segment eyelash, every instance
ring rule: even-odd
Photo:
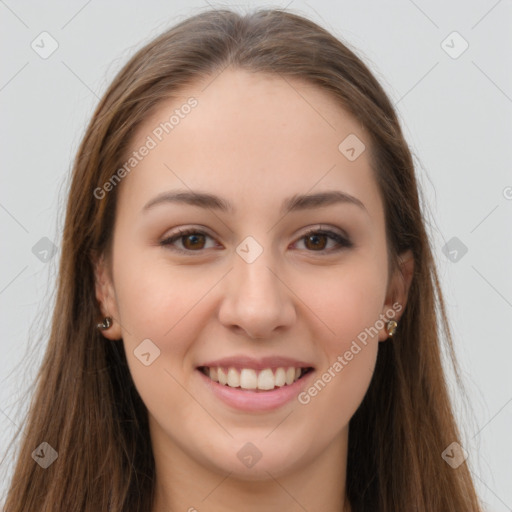
[[[299,241],[304,239],[311,235],[316,234],[324,235],[338,243],[338,247],[334,249],[324,249],[317,251],[312,250],[308,251],[314,253],[337,252],[343,249],[348,249],[353,247],[353,243],[347,238],[333,231],[315,228],[310,230],[302,235],[299,239]],[[191,255],[194,253],[200,253],[207,249],[190,250],[174,247],[170,247],[173,243],[190,234],[198,234],[213,238],[207,233],[199,229],[190,228],[181,230],[160,242],[161,246],[167,247],[174,251],[184,254]]]

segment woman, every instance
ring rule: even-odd
[[[246,16],[218,9],[185,20],[140,50],[116,77],[97,108],[76,157],[64,229],[57,298],[50,339],[6,503],[7,512],[46,510],[120,511],[317,510],[398,512],[480,511],[456,425],[441,364],[440,339],[442,332],[451,351],[450,336],[436,271],[424,225],[411,155],[390,101],[369,70],[351,50],[313,22],[281,10],[261,10]]]

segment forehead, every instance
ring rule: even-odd
[[[160,192],[179,188],[202,189],[223,196],[229,195],[232,200],[253,197],[267,208],[275,197],[276,202],[295,193],[303,193],[336,188],[381,208],[378,191],[370,164],[368,135],[364,127],[331,96],[316,86],[294,78],[237,70],[228,69],[174,93],[173,98],[162,102],[137,130],[126,157],[144,145],[153,146],[122,182],[124,201],[139,203]]]

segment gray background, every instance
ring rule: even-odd
[[[211,3],[213,7],[236,6],[240,10],[260,6],[286,7],[319,23],[352,46],[367,63],[393,99],[414,155],[429,215],[428,219],[464,381],[472,408],[464,409],[457,390],[453,395],[462,428],[464,446],[479,492],[490,511],[512,511],[512,444],[510,434],[512,424],[511,331],[512,306],[511,239],[512,198],[511,145],[512,140],[511,1],[412,1],[378,2],[352,0],[348,1],[286,2]],[[22,2],[0,1],[1,75],[0,79],[1,159],[0,219],[3,249],[0,256],[0,298],[3,335],[0,340],[0,451],[2,458],[28,401],[24,394],[42,358],[59,255],[59,244],[67,180],[74,155],[92,111],[109,82],[134,51],[173,24],[208,7],[205,1],[72,1]],[[59,46],[46,60],[31,47],[33,40],[40,53],[51,49],[49,36],[38,36],[46,30]],[[0,470],[2,482],[12,466],[4,459]],[[451,34],[456,30],[470,46],[460,55],[464,42]],[[0,501],[7,488],[0,485]]]

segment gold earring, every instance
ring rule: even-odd
[[[390,338],[391,337],[396,333],[396,332],[398,324],[396,321],[392,320],[390,320],[386,325],[386,330]]]
[[[109,329],[112,325],[112,317],[108,316],[104,318],[102,322],[98,323],[97,326],[98,329],[103,331]]]

